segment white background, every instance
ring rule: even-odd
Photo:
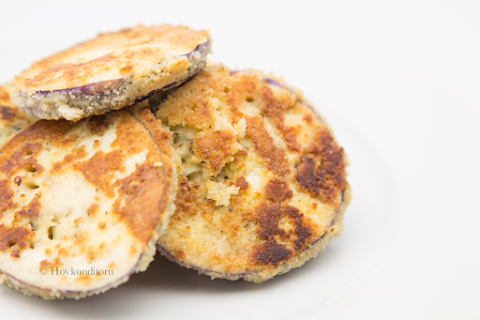
[[[48,302],[25,297],[4,286],[0,287],[1,316],[33,317],[37,319],[96,318],[191,319],[320,319],[480,319],[480,142],[480,1],[474,1],[223,1],[2,1],[0,24],[0,82],[7,81],[34,61],[105,31],[111,31],[141,23],[148,25],[168,22],[209,29],[214,39],[212,59],[234,68],[252,67],[284,76],[287,82],[302,89],[305,94],[328,119],[351,161],[350,179],[353,189],[353,203],[347,211],[344,233],[325,252],[302,268],[261,285],[209,279],[158,258],[146,273],[133,276],[129,283],[98,297],[77,301]]]

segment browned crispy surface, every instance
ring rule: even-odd
[[[34,197],[29,204],[21,209],[17,212],[15,214],[15,220],[18,221],[23,218],[28,217],[34,217],[38,216],[40,212],[41,204],[39,201],[40,197],[41,197],[41,193],[39,191]]]
[[[20,249],[24,249],[27,245],[29,240],[33,237],[35,233],[31,231],[24,227],[18,226],[5,226],[4,224],[0,224],[0,251],[4,251],[8,248],[16,245]]]
[[[181,218],[181,214],[196,214],[197,210],[196,204],[197,202],[197,191],[200,186],[198,183],[194,183],[190,182],[185,178],[181,176],[178,183],[179,184],[176,198],[175,203],[177,210],[175,215],[175,219]],[[170,223],[174,223],[173,216]]]
[[[173,142],[180,158],[177,163],[179,178],[175,211],[166,234],[160,238],[160,250],[180,263],[215,277],[236,278],[258,273],[257,281],[265,280],[284,270],[285,265],[298,266],[311,257],[312,252],[304,256],[304,252],[320,239],[328,240],[335,235],[336,214],[342,202],[342,192],[348,185],[345,179],[345,160],[343,150],[335,141],[322,120],[305,105],[297,92],[268,79],[262,73],[248,72],[232,72],[220,65],[209,65],[190,81],[170,95],[158,108],[156,116],[167,124],[173,132]],[[233,143],[241,144],[238,151],[233,153]],[[311,175],[308,171],[308,159],[312,160]],[[184,154],[191,142],[190,154]]]
[[[288,259],[292,255],[292,251],[288,249],[285,245],[279,244],[275,241],[266,241],[256,245],[255,243],[251,261],[255,264],[268,265],[272,265],[277,266],[281,262]]]
[[[235,151],[232,145],[236,142],[236,137],[230,132],[226,131],[209,129],[200,133],[195,137],[194,144],[194,151],[198,157],[207,162],[208,162],[208,169],[216,173],[224,166],[228,158],[233,155]]]
[[[292,197],[293,193],[289,187],[286,181],[276,178],[269,180],[264,189],[264,194],[267,200],[274,202],[281,202],[288,199]]]
[[[10,139],[0,148],[0,251],[6,251],[11,259],[21,259],[21,250],[34,250],[38,246],[49,259],[39,259],[38,265],[48,267],[68,265],[75,256],[84,256],[91,262],[97,259],[103,259],[112,248],[106,248],[105,242],[93,246],[95,232],[108,232],[120,224],[132,235],[124,234],[125,241],[132,241],[130,249],[134,259],[139,257],[161,221],[166,218],[166,208],[170,198],[172,169],[170,163],[170,156],[161,152],[160,148],[167,149],[170,133],[162,131],[159,120],[144,126],[130,111],[118,111],[105,116],[88,119],[74,123],[65,121],[38,121]],[[62,191],[64,182],[66,188],[73,191],[56,198],[54,193]],[[143,118],[153,119],[151,112],[142,110]],[[35,247],[26,247],[27,241],[35,237]],[[69,215],[77,214],[83,205],[85,210],[80,215],[70,219]],[[93,197],[85,197],[81,191],[93,192]],[[95,148],[93,141],[103,141],[102,150],[99,142]],[[97,226],[98,230],[86,230],[92,225]],[[73,179],[74,185],[68,185],[69,179]],[[45,229],[39,223],[47,223]],[[1,265],[0,269],[5,271],[5,265]],[[151,139],[154,134],[158,140]],[[43,232],[34,232],[39,228]],[[105,144],[108,139],[113,142]],[[55,210],[50,209],[55,204]]]
[[[104,83],[103,87],[97,86],[90,88],[102,92],[118,85],[117,79],[135,75],[137,66],[159,64],[168,56],[185,54],[193,50],[208,39],[209,35],[207,30],[195,31],[183,26],[165,25],[151,27],[139,26],[115,32],[100,34],[94,39],[79,44],[35,63],[31,67],[20,74],[14,81],[15,91],[21,91],[32,92],[42,90],[55,90],[82,86],[94,82],[99,82],[97,78],[99,74],[114,74],[114,81]],[[150,44],[162,44],[162,46],[147,46]],[[92,59],[92,53],[96,54]]]
[[[160,214],[163,218],[168,200],[171,180],[160,173],[151,165],[142,165],[130,176],[122,180],[119,191],[125,201],[125,205],[121,210],[119,206],[120,199],[115,204],[114,208],[119,214],[121,218],[126,221],[135,236],[142,240],[146,244],[151,237],[153,231],[159,223]],[[164,186],[159,194],[159,185]]]
[[[222,77],[229,73],[226,69],[220,71],[208,69],[201,73],[201,77],[195,77],[195,81],[190,81],[176,90],[169,96],[156,113],[157,116],[173,126],[178,125],[188,125],[198,129],[208,129],[214,122],[213,116],[214,106],[209,102],[212,97],[220,96],[221,97],[225,95],[226,86],[221,85]]]
[[[251,118],[247,118],[247,123],[246,136],[251,139],[259,156],[266,161],[266,166],[277,174],[283,176],[289,173],[288,163],[285,157],[285,153],[276,147],[273,141],[264,126],[263,119],[260,117],[253,117]]]
[[[270,117],[277,128],[282,134],[286,142],[287,146],[290,150],[300,152],[301,145],[296,140],[297,133],[295,129],[291,127],[287,127],[284,123],[284,113],[287,108],[292,106],[295,102],[291,98],[290,96],[282,97],[284,99],[277,99],[273,94],[272,90],[267,86],[262,86],[260,89],[261,96],[263,100],[262,110],[266,116]]]
[[[170,133],[164,130],[149,110],[123,110],[76,122],[39,120],[8,140],[0,148],[0,269],[3,275],[22,281],[27,289],[33,287],[45,289],[47,298],[49,292],[71,292],[73,297],[77,294],[94,293],[100,288],[104,291],[124,281],[132,272],[144,270],[153,257],[148,243],[154,243],[166,226],[172,200],[172,177],[171,152],[168,145]],[[52,270],[76,268],[89,265],[113,268],[114,273],[107,277],[99,275],[92,277],[77,276],[49,277]],[[40,267],[49,273],[30,272]]]
[[[345,188],[347,183],[345,176],[345,162],[343,156],[343,149],[334,143],[330,134],[325,130],[318,130],[317,139],[311,145],[309,149],[309,153],[301,158],[297,171],[296,178],[300,186],[314,196],[318,196],[325,202],[330,203],[338,197],[339,192]]]
[[[240,188],[242,190],[246,190],[249,186],[248,182],[244,177],[240,177],[236,179],[235,186]]]
[[[115,195],[111,187],[112,180],[117,171],[121,172],[125,170],[122,159],[122,150],[116,150],[107,154],[101,151],[97,152],[92,158],[86,161],[77,163],[74,166],[75,169],[81,171],[85,177],[89,182],[105,192],[108,197],[112,197]]]
[[[0,218],[5,210],[11,209],[15,209],[16,205],[12,200],[13,194],[14,194],[13,190],[9,187],[8,180],[0,180]]]

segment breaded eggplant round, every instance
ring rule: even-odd
[[[14,79],[13,86],[12,100],[23,112],[44,119],[64,119],[76,121],[92,115],[98,115],[132,105],[136,101],[142,100],[156,92],[174,87],[189,79],[204,66],[206,56],[210,49],[211,41],[208,30],[196,31],[184,26],[163,25],[151,27],[140,26],[124,29],[118,32],[101,34],[94,39],[80,44],[35,63]]]
[[[19,111],[17,107],[11,102],[9,92],[10,88],[10,84],[5,84],[7,85],[0,86],[0,145],[5,142],[6,139],[14,134],[23,128],[36,121],[37,119],[34,117],[29,116]]]
[[[156,120],[150,110],[121,110],[104,115],[92,117],[75,123],[64,120],[41,120],[27,127],[9,139],[0,149],[0,281],[28,295],[38,295],[45,299],[66,298],[77,299],[107,291],[127,281],[132,273],[145,270],[153,259],[158,238],[167,226],[169,217],[173,212],[176,180],[169,143],[170,133],[162,129],[160,121]]]
[[[281,80],[257,71],[230,71],[222,65],[209,65],[187,83],[174,91],[165,99],[150,99],[151,106],[157,110],[156,115],[172,132],[175,164],[178,172],[178,187],[175,212],[170,221],[168,229],[160,238],[158,248],[163,255],[185,267],[194,269],[213,278],[242,279],[253,282],[262,282],[300,266],[323,250],[333,237],[340,235],[345,210],[350,201],[350,188],[346,178],[347,161],[343,148],[339,146],[332,134],[332,130],[305,100],[300,92],[285,85]]]

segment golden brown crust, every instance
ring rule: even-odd
[[[35,195],[29,204],[21,209],[15,213],[15,221],[19,221],[23,218],[29,218],[38,216],[40,212],[41,204],[39,200],[41,196],[40,192],[36,194]]]
[[[277,266],[281,262],[289,258],[292,254],[291,250],[288,249],[285,245],[279,244],[275,241],[267,241],[255,245],[251,260],[254,264],[267,265],[272,265]]]
[[[238,177],[235,183],[236,188],[237,187],[241,190],[246,190],[249,186],[249,184],[247,180],[243,177]]]
[[[27,245],[29,240],[34,236],[34,232],[24,227],[20,226],[5,226],[4,224],[0,224],[0,251],[4,251],[11,247],[15,246],[19,249],[24,249]],[[18,249],[14,255],[18,255]]]
[[[139,26],[133,28],[123,29],[123,31],[100,34],[94,39],[87,41],[35,63],[28,69],[21,73],[14,81],[15,91],[34,92],[43,90],[47,91],[84,86],[95,81],[100,71],[103,76],[113,74],[113,79],[123,78],[139,73],[144,64],[158,64],[168,56],[183,53],[188,53],[207,40],[209,35],[207,30],[195,31],[183,26],[162,25],[151,27]],[[107,91],[109,87],[117,83],[107,83],[100,87],[92,87],[95,91],[90,94]],[[90,58],[92,52],[101,55],[94,58]],[[148,46],[148,44],[159,44],[163,46]],[[115,51],[109,48],[120,49]]]
[[[124,206],[120,210],[120,201],[118,198],[113,208],[119,215],[121,219],[126,221],[133,234],[145,243],[151,238],[152,234],[159,222],[159,213],[163,217],[168,202],[171,180],[163,176],[151,165],[142,165],[131,175],[121,181],[121,185],[119,191],[125,202]],[[157,185],[163,185],[162,193],[158,193]]]
[[[264,120],[260,117],[247,117],[246,120],[247,121],[246,136],[251,139],[255,147],[255,151],[266,161],[266,166],[271,170],[280,176],[284,176],[290,172],[286,158],[285,152],[277,148],[274,143],[272,137],[268,133],[264,126]]]
[[[17,205],[12,200],[14,192],[9,186],[9,181],[5,179],[6,180],[0,180],[0,219],[3,214],[3,212],[10,209],[14,209]]]
[[[274,202],[281,202],[290,198],[293,196],[293,192],[289,187],[286,181],[277,178],[273,178],[268,182],[264,188],[264,194],[267,200]]]
[[[200,186],[198,183],[194,183],[190,182],[184,177],[180,177],[178,183],[179,184],[176,198],[175,203],[177,209],[176,213],[191,214],[195,214],[197,211],[196,203],[197,197],[197,191]],[[177,214],[171,219],[170,224],[174,223],[174,218],[178,220],[178,219],[182,218]]]
[[[332,136],[325,130],[318,130],[317,139],[311,145],[309,149],[309,153],[301,158],[297,171],[296,178],[301,188],[307,191],[313,196],[319,197],[324,201],[328,203],[335,201],[339,194],[346,186],[346,181],[344,153],[343,149],[334,143]]]
[[[228,131],[208,129],[200,133],[195,137],[194,144],[194,151],[197,156],[208,163],[208,167],[206,170],[210,171],[214,174],[218,172],[222,168],[223,168],[226,162],[236,151],[233,145],[235,144],[236,138],[234,134]]]
[[[157,111],[156,115],[173,126],[180,125],[188,125],[198,129],[207,129],[212,126],[214,121],[213,114],[214,108],[209,102],[212,92],[211,90],[207,90],[206,87],[210,87],[210,83],[216,83],[219,76],[215,73],[207,71],[199,78],[195,77],[195,81],[190,81],[169,95],[165,102],[162,103],[162,107]]]
[[[285,117],[284,114],[285,110],[293,105],[295,102],[290,95],[285,96],[279,99],[275,97],[273,93],[271,88],[267,86],[261,86],[260,91],[261,97],[263,100],[262,110],[266,116],[270,117],[277,128],[281,132],[284,137],[287,146],[290,150],[299,152],[301,147],[301,146],[296,139],[297,133],[295,128],[289,127],[284,124]]]
[[[279,82],[260,73],[250,72],[232,72],[220,65],[209,65],[190,81],[170,95],[158,108],[156,116],[167,124],[173,132],[173,140],[180,183],[176,201],[177,209],[172,217],[168,230],[159,240],[159,250],[171,260],[211,276],[234,280],[241,278],[251,281],[260,282],[299,266],[323,249],[328,241],[341,232],[341,217],[345,204],[343,194],[348,187],[345,178],[345,161],[343,151],[335,142],[324,122],[303,101],[300,94]],[[319,194],[314,194],[302,186],[308,183],[304,161],[310,158],[314,159],[313,171],[325,172],[319,175],[334,183],[331,187],[322,186],[327,182],[317,180]]]
[[[154,118],[150,111],[133,111],[116,112],[75,123],[64,121],[38,121],[7,141],[0,149],[0,258],[0,274],[3,280],[21,290],[41,295],[45,298],[64,297],[82,297],[107,290],[127,280],[133,271],[144,270],[153,257],[153,247],[168,221],[171,208],[173,187],[171,157],[160,150],[160,146],[168,145],[169,132],[161,133],[160,121],[155,121],[147,127],[138,119]],[[107,269],[107,265],[116,266],[109,277],[98,276],[87,278],[82,275],[62,277],[49,276],[56,267],[76,269],[83,266]],[[32,268],[46,270],[45,274],[31,273]],[[155,131],[158,141],[154,140],[149,128]]]

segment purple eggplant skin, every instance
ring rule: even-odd
[[[125,82],[126,79],[115,79],[113,80],[109,80],[97,82],[82,86],[48,91],[36,91],[37,94],[45,95],[53,93],[63,93],[78,92],[84,95],[90,96],[92,95],[105,94],[101,88],[113,88],[118,87]],[[200,63],[201,65],[192,70],[190,70],[188,76],[184,80],[171,83],[157,90],[153,91],[146,96],[141,98],[136,101],[140,101],[152,95],[157,92],[169,89],[189,80],[199,71],[204,67],[204,63]],[[189,61],[193,55],[197,52],[204,56],[208,53],[209,42],[208,40],[202,44],[197,46],[194,50],[184,55]]]
[[[18,106],[20,110],[28,114],[44,119],[59,119],[63,118],[69,120],[77,121],[93,115],[99,115],[126,107],[150,97],[156,93],[169,90],[180,85],[189,80],[205,66],[206,57],[210,49],[211,42],[210,38],[190,52],[176,57],[179,59],[183,58],[188,60],[190,65],[186,75],[151,91],[146,94],[142,92],[135,91],[136,86],[132,86],[136,80],[132,78],[123,78],[103,81],[92,83],[82,86],[48,91],[24,92],[14,92],[12,96],[12,101]],[[161,65],[166,61],[162,61],[157,65]],[[68,112],[62,111],[67,107]]]

